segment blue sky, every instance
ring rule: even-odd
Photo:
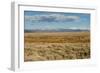
[[[90,27],[90,14],[80,13],[69,13],[65,12],[67,13],[57,12],[50,12],[36,11],[24,11],[24,29],[27,30],[25,29],[29,30],[42,29],[40,30],[51,29],[49,30],[54,29],[88,29],[89,31]]]

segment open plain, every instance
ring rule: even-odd
[[[28,33],[30,32],[25,32],[24,37],[24,60],[25,62],[32,61],[40,61],[55,60],[66,60],[81,59],[86,59],[90,58],[90,32],[86,31],[82,32],[32,32]]]

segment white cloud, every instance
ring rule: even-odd
[[[46,15],[39,15],[29,16],[25,16],[25,21],[38,21],[51,22],[70,22],[75,21],[80,19],[80,17],[78,16],[73,15],[75,16],[71,15],[67,15],[61,14],[48,14],[50,15],[44,14]]]

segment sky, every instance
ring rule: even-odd
[[[84,13],[70,13],[64,12],[66,13],[62,12],[51,12],[37,11],[24,11],[24,30],[33,30],[38,29],[42,30],[49,29],[49,30],[56,29],[88,29],[89,31],[90,27],[90,14]]]

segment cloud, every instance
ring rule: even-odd
[[[72,22],[80,19],[80,17],[79,16],[71,15],[57,14],[47,14],[49,15],[45,14],[43,15],[39,15],[29,16],[25,16],[25,21],[28,22],[26,21],[37,22]]]

